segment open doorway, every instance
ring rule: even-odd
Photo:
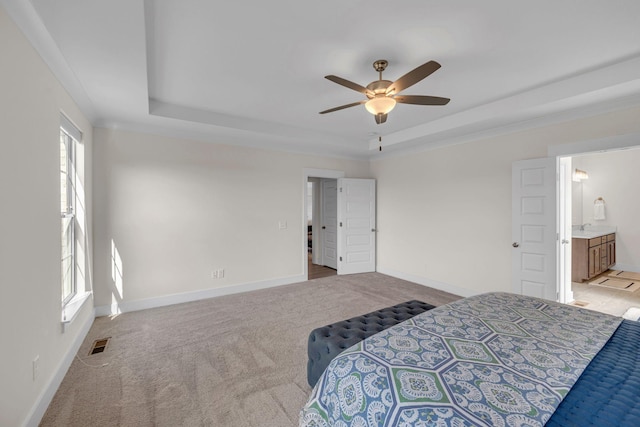
[[[308,280],[332,276],[337,274],[337,179],[331,178],[325,178],[309,177],[307,183],[306,209],[307,215],[307,262]]]
[[[322,188],[322,180],[334,180],[337,184],[337,179],[344,178],[345,172],[336,170],[305,168],[303,172],[303,192],[304,196],[303,211],[303,243],[302,247],[304,276],[308,279],[317,278],[317,268],[322,268],[320,274],[337,274],[336,270],[325,267],[322,257],[323,251],[322,226],[320,217],[321,213],[320,193]],[[337,202],[334,213],[337,219]]]
[[[309,233],[311,233],[312,260],[316,263],[313,257],[321,254],[321,259],[316,264],[337,269],[337,275],[363,273],[376,271],[376,183],[375,179],[357,178],[344,178],[344,172],[331,170],[313,169],[305,169],[303,185],[303,236],[302,243],[304,276],[309,277]],[[317,204],[322,211],[322,223],[315,221],[314,214],[313,195],[309,204],[309,188],[314,193],[314,187],[320,188],[322,201]],[[314,183],[314,178],[320,180],[319,184]],[[335,267],[329,262],[335,261]],[[311,227],[309,231],[309,220]]]
[[[634,195],[640,175],[636,165],[640,163],[640,146],[629,146],[572,153],[568,156],[559,157],[560,170],[566,174],[560,181],[559,226],[564,236],[561,241],[560,254],[561,286],[564,301],[595,310],[619,316],[632,306],[640,307],[640,224],[637,220],[640,203]],[[564,231],[562,224],[566,223]]]

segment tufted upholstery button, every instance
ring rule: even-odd
[[[416,315],[436,307],[417,300],[412,300],[390,307],[345,320],[313,330],[309,336],[308,345],[308,356],[307,371],[308,383],[313,387],[331,361],[344,350],[381,331],[411,318]]]

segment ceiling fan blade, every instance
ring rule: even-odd
[[[386,93],[389,94],[397,94],[409,87],[420,81],[439,69],[441,66],[437,61],[429,61],[404,75],[398,79],[388,87]]]
[[[334,75],[328,75],[324,77],[333,82],[351,89],[358,92],[362,93],[366,95],[374,96],[374,93],[370,90],[358,84]]]
[[[337,107],[332,108],[324,111],[322,111],[318,114],[324,114],[344,109],[355,106],[360,105],[366,102],[366,100],[361,100],[363,101],[356,102],[349,104],[344,105]]]
[[[375,120],[377,124],[381,124],[386,122],[388,114],[378,114],[376,115],[375,116]]]
[[[398,102],[406,104],[425,105],[445,105],[449,103],[450,99],[441,97],[430,96],[408,95],[401,95],[392,97]]]

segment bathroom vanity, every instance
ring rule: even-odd
[[[616,263],[616,240],[615,227],[604,227],[600,230],[575,230],[572,234],[572,282],[583,282],[592,278],[611,268]]]

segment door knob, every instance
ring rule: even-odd
[[[515,242],[511,245],[515,248],[519,247],[519,243],[517,242]]]
[[[566,239],[562,239],[561,243],[563,244],[567,244],[570,242]]]

